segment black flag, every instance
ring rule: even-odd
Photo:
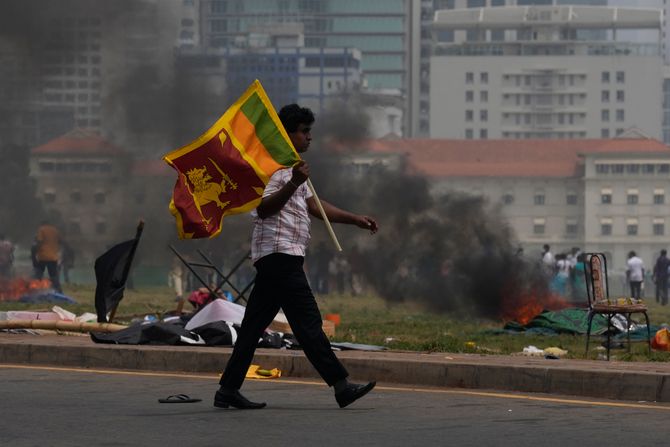
[[[139,240],[143,230],[144,222],[140,221],[137,230],[135,238],[118,244],[111,248],[102,255],[96,259],[94,267],[96,279],[95,304],[97,316],[97,321],[102,323],[107,322],[107,316],[110,311],[114,311],[123,297],[123,294],[131,265]]]

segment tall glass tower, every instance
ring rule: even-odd
[[[413,50],[413,33],[418,33],[418,26],[413,26],[415,0],[201,0],[200,5],[200,43],[207,48],[222,48],[238,46],[245,36],[257,29],[281,23],[301,23],[304,28],[304,45],[308,48],[355,48],[361,51],[361,72],[365,75],[368,90],[401,96],[406,103],[405,114],[409,115],[409,101],[414,65],[418,68],[418,64],[412,64]]]

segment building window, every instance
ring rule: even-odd
[[[604,83],[609,83],[610,81],[610,73],[605,71],[604,70],[601,74],[601,82]]]
[[[573,192],[569,192],[566,196],[566,204],[571,205],[576,205],[578,200],[577,194]]]
[[[474,138],[474,134],[473,129],[466,129],[465,132],[465,138],[468,139],[472,139]]]
[[[610,118],[610,113],[608,109],[602,109],[601,112],[601,121],[605,122],[609,122]]]
[[[465,121],[468,122],[472,122],[473,120],[474,114],[473,110],[466,110],[465,113]]]
[[[610,99],[610,93],[608,90],[605,90],[601,91],[601,102],[605,103],[609,103]]]
[[[665,194],[664,189],[655,189],[654,192],[653,199],[653,203],[656,205],[661,205],[665,203]]]
[[[618,102],[624,102],[625,100],[625,92],[622,90],[618,90],[616,94],[617,103]]]
[[[480,121],[483,122],[487,122],[488,120],[488,111],[486,110],[480,110]]]
[[[666,174],[670,173],[670,164],[659,164],[657,167],[657,172],[660,174]]]
[[[655,172],[655,165],[651,164],[643,164],[642,167],[642,173],[645,174],[654,174]]]
[[[486,90],[480,92],[480,102],[484,103],[488,102],[488,91],[484,91]]]
[[[601,129],[601,138],[608,138],[610,137],[610,133],[609,129],[605,128]]]
[[[610,218],[602,218],[600,224],[601,222],[601,235],[606,236],[608,236],[612,234],[612,219]]]
[[[534,204],[537,205],[544,205],[545,203],[545,193],[543,192],[536,192],[534,195]]]
[[[616,112],[616,121],[621,122],[625,121],[625,113],[623,109],[617,109]]]
[[[480,129],[479,135],[480,133],[480,139],[488,139],[488,133],[487,129]]]
[[[80,191],[73,191],[72,193],[71,191],[70,197],[72,202],[77,203],[81,202],[82,196]]]
[[[106,200],[106,196],[104,192],[96,192],[94,196],[94,200],[96,204],[104,204]]]
[[[638,174],[640,169],[640,165],[638,164],[630,164],[626,165],[626,170],[628,174]]]
[[[610,189],[602,189],[601,192],[601,204],[611,204],[612,202],[612,190]]]
[[[488,84],[488,74],[487,72],[483,72],[481,73],[480,74],[480,83],[483,84]]]
[[[565,230],[566,234],[570,235],[574,235],[577,234],[578,230],[577,221],[576,219],[568,219],[566,222],[566,226]]]
[[[465,101],[468,102],[473,102],[474,98],[474,92],[471,90],[469,90],[465,92]]]
[[[664,234],[664,218],[654,218],[652,222],[653,226],[653,235],[656,236],[663,236]]]
[[[465,80],[466,84],[473,84],[474,82],[474,73],[470,72],[466,72],[465,76]]]
[[[514,203],[514,195],[511,193],[506,193],[502,196],[502,200],[503,204],[508,205],[512,205],[510,204]]]
[[[617,71],[616,74],[616,82],[619,83],[625,83],[625,73],[622,71]]]
[[[96,224],[96,234],[97,234],[101,235],[106,233],[107,227],[106,223],[102,221],[98,221]]]
[[[544,234],[545,232],[545,219],[543,218],[535,218],[533,222],[533,233],[537,235]]]
[[[638,204],[639,197],[639,193],[637,189],[628,189],[627,194],[627,204],[632,205],[634,205]]]
[[[609,173],[610,168],[608,164],[596,164],[596,172],[599,174],[605,174]]]
[[[627,235],[632,236],[636,236],[638,233],[638,220],[635,218],[629,218],[631,219],[627,219]]]

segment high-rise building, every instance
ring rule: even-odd
[[[435,10],[443,10],[477,8],[488,7],[548,5],[562,5],[566,4],[579,5],[607,5],[607,0],[421,0],[420,69],[419,77],[415,81],[419,83],[418,93],[413,99],[413,109],[415,110],[412,135],[426,137],[430,134],[430,57],[432,53],[433,41],[432,29]],[[437,34],[437,41],[452,42],[455,35],[453,30],[440,30]],[[505,40],[505,34],[503,30],[493,30],[490,36],[490,40]],[[604,37],[604,32],[595,30],[590,30],[587,37],[602,40]],[[477,33],[471,32],[467,34],[467,39],[476,39]]]
[[[309,48],[355,48],[361,51],[361,69],[365,77],[367,90],[381,94],[398,96],[404,99],[405,132],[410,134],[413,112],[410,101],[413,87],[419,89],[415,78],[418,72],[419,0],[305,0],[297,1],[279,0],[200,0],[201,21],[199,29],[201,45],[205,48],[217,48],[234,47],[252,30],[281,23],[301,23],[304,27],[304,47]]]
[[[634,126],[650,137],[661,139],[661,113],[662,59],[660,52],[661,11],[653,9],[633,9],[581,6],[509,6],[502,8],[488,8],[437,11],[434,26],[437,40],[431,60],[430,93],[430,136],[440,138],[488,139],[493,138],[611,138]],[[618,31],[629,29],[654,30],[659,38],[652,42],[620,42],[616,37]],[[594,32],[605,32],[606,40],[585,39],[579,36]],[[440,41],[440,33],[453,33],[453,38]]]

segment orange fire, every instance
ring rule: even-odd
[[[37,279],[15,278],[11,280],[0,279],[0,301],[15,301],[19,299],[23,296],[40,290],[51,289],[51,281],[48,279]]]
[[[527,324],[544,310],[561,310],[570,306],[560,295],[546,294],[538,294],[528,291],[527,293],[507,294],[504,297],[501,304],[501,313],[500,317],[505,321],[515,321],[523,325]]]

